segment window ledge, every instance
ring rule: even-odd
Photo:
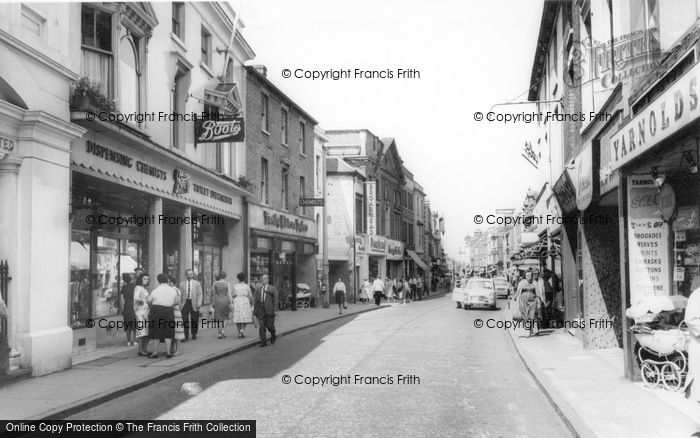
[[[289,148],[289,145],[287,143],[281,142],[281,145],[287,148]]]
[[[187,49],[184,42],[180,39],[180,37],[175,34],[176,33],[171,32],[171,38],[177,45],[182,51],[187,52]]]
[[[261,129],[262,133],[267,134],[265,135],[270,136],[270,133],[266,130],[264,129],[265,128]]]
[[[214,73],[212,72],[211,67],[202,61],[200,61],[200,67],[212,78],[214,77]]]
[[[306,156],[307,158],[307,154],[303,153],[300,153],[300,156],[305,158]]]

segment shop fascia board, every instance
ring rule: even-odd
[[[194,170],[201,176],[208,179],[213,183],[225,185],[232,195],[248,198],[253,197],[254,193],[241,188],[228,178],[218,174],[170,149],[161,146],[149,140],[143,138],[141,134],[134,133],[131,128],[114,123],[97,120],[91,121],[86,120],[86,112],[71,112],[71,119],[75,124],[93,131],[111,139],[117,142],[123,142],[132,147],[137,148],[142,148],[154,154],[159,157],[172,162],[174,167],[182,167],[191,171]]]

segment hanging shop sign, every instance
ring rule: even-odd
[[[584,148],[576,159],[577,163],[576,205],[579,211],[584,211],[591,203],[594,193],[593,168],[592,161],[593,163],[592,147],[589,142]]]
[[[370,237],[376,235],[376,181],[370,181],[363,183],[365,184],[366,202],[366,213],[367,233]]]
[[[174,169],[173,176],[174,181],[173,194],[183,194],[189,192],[190,181],[190,177],[188,173],[180,169]]]
[[[670,230],[670,226],[662,219],[659,192],[658,188],[650,176],[629,176],[628,181],[628,235],[630,290],[630,305],[636,304],[640,299],[651,296],[668,296],[670,283],[669,254],[668,242]]]
[[[357,235],[354,237],[355,241],[355,247],[356,253],[360,254],[364,254],[366,251],[366,246],[365,237],[363,236]]]
[[[552,189],[564,214],[568,214],[576,209],[576,189],[568,172],[568,170],[564,170],[564,171],[552,188]]]
[[[387,259],[392,260],[398,260],[403,259],[404,253],[404,246],[403,242],[398,241],[389,239],[387,239]]]
[[[386,255],[387,247],[387,242],[385,238],[380,236],[368,236],[369,244],[369,252],[374,254]]]
[[[653,100],[646,108],[637,114],[610,137],[610,151],[612,166],[612,170],[617,169],[636,157],[647,151],[700,116],[700,110],[698,106],[698,79],[700,75],[700,62],[681,76],[676,82],[660,95]]]
[[[195,144],[204,143],[240,142],[245,140],[244,120],[243,117],[229,116],[217,114],[215,119],[202,118],[195,121]]]

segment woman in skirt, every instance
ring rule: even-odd
[[[339,314],[342,314],[342,308],[345,303],[345,297],[346,289],[345,285],[340,277],[338,277],[337,281],[334,286],[333,291],[335,296],[335,300],[339,307]]]
[[[179,355],[178,348],[180,341],[185,339],[184,328],[180,306],[181,298],[181,292],[177,286],[177,279],[173,276],[169,276],[169,285],[174,288],[177,293],[176,303],[173,308],[174,318],[175,323],[174,336],[171,342],[171,346],[170,351],[173,356]]]
[[[243,332],[247,324],[254,322],[252,312],[254,297],[250,286],[245,282],[246,278],[245,273],[240,273],[237,275],[238,283],[233,286],[233,290],[232,294],[233,298],[232,304],[233,312],[232,320],[237,325],[238,333],[238,338],[244,338],[244,334]]]
[[[149,322],[149,337],[158,341],[150,358],[158,358],[158,348],[161,343],[165,344],[166,357],[169,358],[173,357],[170,351],[171,341],[175,335],[175,330],[174,307],[178,298],[176,290],[168,285],[169,278],[168,275],[162,273],[157,276],[159,284],[151,293],[147,300],[150,309]]]
[[[532,270],[528,270],[525,275],[525,278],[519,282],[518,287],[514,299],[518,303],[520,312],[525,323],[525,328],[529,330],[528,337],[532,337],[535,326],[538,312],[539,301],[537,293],[537,284],[534,282]]]
[[[218,274],[217,278],[212,287],[211,300],[212,306],[210,311],[220,327],[218,338],[221,339],[226,337],[225,330],[226,322],[230,317],[232,298],[230,286],[225,280],[227,274],[223,270]]]
[[[138,356],[148,356],[148,321],[149,309],[147,301],[149,294],[146,288],[149,284],[150,278],[147,273],[143,272],[137,277],[136,285],[134,289],[134,294],[133,303],[136,326],[135,336],[138,341],[139,349]]]

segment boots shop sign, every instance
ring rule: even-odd
[[[199,119],[195,121],[195,140],[196,144],[203,143],[241,142],[245,139],[244,121],[243,117],[225,116],[218,115],[216,119]]]
[[[698,79],[700,75],[700,62],[684,74],[670,87],[650,103],[645,109],[638,113],[610,138],[610,151],[612,170],[616,170],[636,157],[649,150],[671,135],[698,118],[700,111],[698,104]]]

